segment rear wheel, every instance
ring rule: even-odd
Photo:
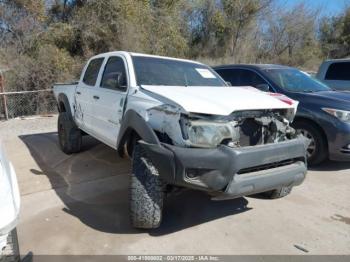
[[[69,113],[63,112],[59,114],[58,121],[58,130],[59,144],[62,151],[67,154],[77,153],[81,150],[82,138],[82,134],[79,128],[75,125],[74,121],[70,119],[70,118],[68,114]]]
[[[304,121],[297,121],[297,122],[293,124],[293,127],[300,133],[310,140],[310,143],[308,148],[307,149],[307,156],[308,164],[311,165],[317,165],[324,161],[327,158],[328,154],[327,146],[327,142],[323,135],[317,126],[316,126],[311,123]]]
[[[133,160],[130,187],[130,213],[132,225],[137,228],[145,228],[147,229],[159,227],[162,217],[163,202],[165,194],[165,187],[159,176],[158,171],[151,161],[147,156],[146,152],[136,143],[133,152]]]

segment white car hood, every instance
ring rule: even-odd
[[[289,104],[265,93],[251,87],[219,87],[197,86],[193,87],[173,86],[158,86],[142,85],[142,88],[153,93],[164,97],[180,106],[187,112],[217,115],[228,115],[235,111],[250,110],[273,109],[294,109],[295,114],[298,103]]]

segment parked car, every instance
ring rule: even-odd
[[[16,175],[14,169],[12,165],[7,159],[3,148],[0,140],[0,261],[19,261],[19,251],[16,227],[18,219],[20,206],[20,196],[17,181]]]
[[[343,90],[350,91],[350,59],[334,59],[332,60],[327,60],[322,63],[317,73],[316,78],[326,84],[331,88],[337,90]]]
[[[262,192],[272,198],[282,197],[288,194],[293,186],[299,185],[304,180],[306,173],[306,148],[309,141],[302,136],[297,136],[293,128],[289,127],[289,121],[293,119],[298,103],[287,104],[262,92],[253,91],[243,88],[231,89],[209,66],[193,61],[125,52],[112,52],[98,55],[90,59],[83,70],[79,82],[72,84],[59,84],[54,86],[54,93],[57,100],[59,113],[58,124],[59,147],[67,154],[80,152],[83,132],[89,134],[118,151],[123,157],[125,150],[127,155],[132,156],[132,169],[130,189],[130,210],[132,225],[139,228],[154,228],[160,226],[164,195],[175,188],[190,188],[209,192],[215,200],[229,199]]]
[[[332,160],[346,161],[350,161],[350,93],[333,91],[324,84],[300,71],[294,68],[280,65],[263,65],[229,65],[219,66],[214,68],[225,80],[230,82],[234,86],[252,86],[263,91],[283,94],[299,102],[298,110],[292,126],[311,140],[307,153],[309,163],[313,165],[319,164],[328,157]]]

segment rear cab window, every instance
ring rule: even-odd
[[[335,62],[337,63],[332,63],[329,67],[325,76],[325,80],[341,80],[350,81],[350,62]]]
[[[95,86],[99,73],[101,66],[104,60],[103,56],[102,58],[98,58],[91,60],[84,74],[83,80],[83,84],[84,83],[89,86]]]

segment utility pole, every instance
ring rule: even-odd
[[[5,115],[5,119],[8,120],[8,114],[7,105],[7,101],[5,93],[5,89],[4,84],[5,86],[5,81],[4,76],[2,71],[0,69],[0,94],[2,98],[3,110]]]

